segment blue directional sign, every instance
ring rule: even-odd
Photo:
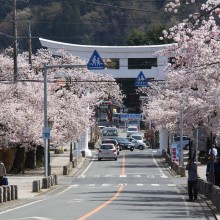
[[[87,68],[90,70],[97,70],[104,69],[105,67],[104,63],[102,59],[96,50],[95,49],[87,65]]]
[[[43,128],[43,133],[42,131],[43,139],[50,139],[50,129],[48,128]]]
[[[145,76],[142,71],[141,71],[137,77],[134,83],[135,86],[141,87],[148,86],[148,82]]]

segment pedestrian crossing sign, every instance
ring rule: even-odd
[[[96,50],[95,49],[87,65],[87,68],[90,70],[96,70],[105,69],[105,65],[102,59]]]
[[[141,71],[137,77],[134,83],[135,86],[141,87],[148,86],[148,82],[147,79],[142,71]]]

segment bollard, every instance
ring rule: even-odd
[[[7,187],[5,186],[3,186],[3,202],[7,202]]]
[[[10,186],[6,186],[7,188],[7,201],[11,201],[11,187]]]
[[[11,200],[15,200],[15,190],[14,187],[15,189],[14,185],[10,185],[11,193]]]
[[[40,180],[35,180],[33,181],[32,190],[34,192],[39,192],[40,190]]]
[[[42,188],[44,189],[48,188],[48,178],[46,177],[42,179]]]
[[[0,203],[3,203],[3,189],[4,188],[0,187]]]
[[[58,185],[58,182],[57,175],[54,175],[54,181],[55,185]]]
[[[17,185],[14,185],[15,195],[15,200],[19,199],[18,198],[18,189]]]

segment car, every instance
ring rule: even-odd
[[[143,136],[140,134],[132,134],[129,136],[129,140],[135,144],[135,148],[140,149],[138,150],[142,150],[146,148],[146,144],[144,142]]]
[[[115,144],[107,143],[105,144],[101,144],[98,151],[98,161],[101,161],[103,159],[115,159],[113,160],[117,161],[117,151],[114,145]]]
[[[182,145],[183,143],[183,149],[188,150],[189,148],[190,138],[187,136],[183,136],[183,140]],[[176,145],[176,143],[180,144],[180,136],[176,136],[172,139],[174,140],[173,143],[175,143]]]
[[[120,151],[123,150],[128,150],[133,151],[135,147],[135,145],[130,141],[126,138],[122,137],[119,137],[115,138],[117,141],[119,145],[119,149]]]
[[[131,135],[132,133],[137,132],[138,132],[138,127],[134,126],[129,126],[127,129],[127,137]]]
[[[107,127],[105,126],[100,125],[98,126],[99,132],[100,133],[101,133],[103,128]]]
[[[119,122],[120,120],[120,113],[113,113],[112,120],[114,122]]]
[[[139,142],[135,139],[130,137],[126,138],[133,144],[135,149],[144,150],[146,148],[146,144],[143,142]]]
[[[118,137],[118,129],[115,127],[106,127],[102,129],[102,131],[101,136],[102,140],[111,138]]]
[[[108,115],[106,113],[102,113],[98,116],[97,120],[98,122],[107,121],[108,121]]]
[[[119,145],[117,141],[118,140],[112,139],[104,139],[103,141],[102,139],[102,144],[104,144],[109,143],[114,144],[115,147],[117,151],[117,155],[119,155],[119,149],[120,151]]]
[[[128,121],[127,123],[127,127],[134,126],[136,126],[139,130],[140,128],[140,122],[138,121]]]

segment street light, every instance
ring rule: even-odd
[[[51,140],[49,136],[48,141],[48,176],[52,175],[51,174],[51,170],[50,159],[50,140]],[[48,118],[48,121],[47,121],[50,132],[54,123],[54,121],[50,118]]]
[[[73,65],[69,64],[57,65],[52,65],[44,64],[43,72],[44,82],[44,123],[43,132],[44,146],[45,164],[45,168],[44,166],[45,172],[45,173],[46,178],[49,174],[50,173],[49,168],[50,152],[48,151],[49,147],[48,144],[50,137],[50,129],[48,123],[48,104],[47,100],[48,96],[47,91],[47,70],[51,68],[80,68],[87,67],[87,65]]]

